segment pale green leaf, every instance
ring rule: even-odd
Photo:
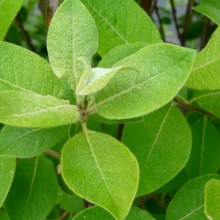
[[[206,183],[205,190],[205,213],[207,216],[209,220],[219,220],[220,218],[220,180],[212,179]]]
[[[154,191],[172,179],[185,165],[189,157],[191,148],[191,132],[185,118],[178,109],[178,108],[172,105],[168,105],[144,117],[142,122],[127,124],[125,126],[122,137],[122,141],[132,152],[138,160],[140,169],[140,181],[137,196],[141,196]],[[175,124],[178,123],[178,126]]]
[[[194,89],[203,90],[215,90],[220,89],[220,49],[219,51],[220,45],[220,27],[216,29],[216,30],[209,41],[206,47],[200,52],[198,54],[195,60],[194,66],[186,85]]]
[[[13,20],[20,9],[22,5],[23,1],[24,0],[1,0],[0,3],[0,36],[0,40],[4,40],[6,34]]]
[[[97,50],[98,44],[98,36],[95,23],[92,17],[89,12],[83,4],[78,0],[66,0],[58,9],[55,14],[50,25],[47,42],[48,46],[49,60],[50,58],[51,65],[56,75],[62,80],[66,81],[72,88],[76,88],[76,87],[83,72],[84,64],[78,59],[80,58],[84,60],[88,63],[91,63],[92,58]]]
[[[106,211],[100,207],[96,206],[94,206],[90,208],[83,211],[74,217],[73,220],[114,220],[114,218]],[[154,220],[154,218],[148,213],[136,207],[132,207],[128,215],[125,219],[126,220]]]
[[[11,186],[12,181],[14,176],[16,165],[16,158],[14,158],[0,157],[0,186],[1,184],[0,191],[0,208],[1,208],[6,197]]]
[[[52,147],[64,138],[68,136],[69,126],[56,127],[52,128],[23,128],[7,126],[4,126],[0,134],[0,155],[5,155],[5,156],[25,158],[26,157],[32,157],[38,155],[43,152]]]
[[[57,126],[74,123],[79,120],[79,114],[78,109],[75,105],[70,105],[69,101],[58,99],[52,96],[43,96],[36,94],[32,93],[28,93],[17,91],[6,91],[0,93],[0,122],[6,124],[14,126],[23,127],[52,127]]]
[[[99,68],[101,67],[94,68],[92,69],[90,74],[88,75],[87,82],[85,82],[85,86],[80,90],[79,89],[78,94],[83,96],[93,94],[103,89],[115,75],[116,74],[121,70],[126,68],[129,69],[128,65],[123,67],[107,68]]]
[[[110,136],[103,134],[85,130],[85,131],[78,134],[68,141],[64,146],[61,159],[62,173],[64,179],[66,183],[73,192],[89,201],[102,207],[110,212],[116,219],[123,220],[128,213],[136,193],[138,185],[139,175],[138,163],[135,158],[125,146]]]
[[[50,95],[54,96],[59,97],[63,94],[60,83],[56,76],[54,75],[52,70],[48,62],[39,56],[21,47],[8,43],[4,42],[0,42],[0,92],[7,90],[14,90],[32,92],[44,95]]]
[[[122,60],[124,58],[128,56],[132,55],[136,53],[141,49],[151,44],[143,43],[127,43],[129,44],[124,44],[116,47],[111,50],[103,57],[98,66],[101,67],[110,68],[118,62]]]
[[[201,0],[199,5],[198,5],[193,9],[207,16],[208,17],[218,25],[220,25],[220,4],[219,0]]]
[[[136,53],[123,59],[112,67],[125,65],[129,63],[128,65],[139,71],[131,70],[123,70],[118,73],[101,92],[97,92],[95,102],[88,112],[95,111],[95,110],[102,116],[109,119],[122,119],[138,117],[151,112],[163,106],[173,99],[185,83],[191,70],[192,65],[195,55],[195,51],[168,44],[155,44],[143,48]]]
[[[186,167],[187,174],[191,177],[194,177],[207,174],[216,174],[220,166],[220,135],[216,128],[214,126],[207,118],[208,117],[203,117],[191,125],[192,137],[192,148],[190,157]]]
[[[97,0],[93,1],[87,0],[81,0],[87,7],[93,16],[96,22],[99,34],[99,53],[102,57],[104,55],[113,48],[120,45],[130,43],[140,42],[153,43],[157,43],[162,42],[159,32],[149,16],[137,4],[134,0],[105,0],[103,4],[103,0]]]
[[[53,165],[51,161],[45,158],[34,158],[30,159],[19,160],[18,162],[14,180],[12,186],[5,202],[5,208],[10,219],[17,220],[44,220],[54,206],[57,197],[58,185],[56,176]]]
[[[209,180],[214,178],[220,180],[220,175],[205,175],[207,176],[202,176],[191,180],[187,183],[177,192],[172,200],[169,204],[167,211],[166,220],[207,220],[207,218],[205,214],[204,213],[204,195],[205,185]]]

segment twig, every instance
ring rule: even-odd
[[[176,8],[175,5],[174,0],[170,0],[171,7],[172,11],[173,21],[174,19],[174,24],[176,29],[177,35],[181,45],[183,46],[184,45],[181,34],[179,25],[178,24],[176,12]]]
[[[92,207],[94,205],[88,201],[84,199],[83,198],[84,203],[84,207],[87,208]]]
[[[66,218],[69,214],[70,213],[66,211],[64,212],[63,212],[61,216],[60,215],[59,220],[65,220]]]
[[[160,15],[159,10],[157,6],[157,4],[155,4],[154,7],[155,12],[158,19],[159,24],[159,28],[162,40],[165,42],[166,41],[165,34],[162,21]],[[156,0],[155,2],[157,2]]]
[[[61,155],[55,151],[54,151],[50,149],[49,151],[48,149],[45,153],[57,159],[60,159],[61,157]]]
[[[192,111],[200,113],[211,117],[215,117],[215,116],[208,112],[202,109],[200,109],[194,106],[189,103],[184,103],[178,99],[176,98],[174,98],[174,101],[176,105],[189,111]]]
[[[25,41],[26,41],[27,44],[31,51],[32,51],[36,53],[36,51],[35,47],[34,47],[30,37],[28,33],[25,29],[21,20],[19,16],[19,14],[18,14],[15,19],[15,21],[18,27],[21,31]]]
[[[183,31],[181,35],[181,39],[183,44],[184,47],[186,43],[186,41],[188,30],[189,24],[192,14],[192,8],[195,2],[195,0],[188,0],[188,4],[187,4],[185,16],[184,27]]]
[[[124,124],[123,123],[119,123],[118,128],[117,138],[120,142],[121,140],[124,127]]]
[[[142,8],[150,15],[152,4],[153,0],[142,0],[141,5]]]
[[[204,25],[203,31],[200,44],[200,50],[202,50],[205,46],[207,42],[208,32],[210,23],[210,19],[206,17],[205,16]]]

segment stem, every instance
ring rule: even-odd
[[[63,212],[61,216],[60,215],[59,220],[65,220],[66,218],[69,214],[70,213],[66,211],[64,212]]]
[[[184,43],[183,43],[181,34],[179,25],[178,24],[176,12],[176,7],[174,1],[175,0],[170,0],[171,7],[172,11],[172,15],[173,17],[174,23],[176,30],[178,38],[182,46],[184,46]]]
[[[142,0],[141,5],[141,6],[147,13],[148,14],[150,15],[151,10],[152,6],[152,4],[153,0]]]
[[[118,127],[118,131],[117,138],[120,142],[121,140],[124,127],[125,124],[123,123],[119,123]]]
[[[202,50],[205,46],[207,42],[208,34],[208,32],[210,24],[210,19],[206,17],[205,16],[204,26],[202,35],[201,40],[200,46],[200,50]]]
[[[160,15],[159,10],[157,6],[157,4],[155,4],[154,7],[155,12],[158,19],[159,25],[159,29],[161,36],[162,40],[165,42],[166,41],[165,34],[162,21]],[[156,3],[158,2],[156,1],[155,1]]]
[[[30,37],[27,31],[26,31],[20,18],[18,14],[15,19],[15,21],[18,27],[21,31],[25,41],[26,41],[27,44],[31,51],[35,52],[36,54],[36,50],[35,47],[34,47]]]
[[[185,103],[176,98],[175,97],[174,101],[176,105],[189,111],[192,111],[200,113],[211,117],[215,117],[215,116],[208,112],[202,109],[200,109],[194,106],[189,103]]]
[[[195,0],[189,0],[187,5],[184,24],[184,29],[182,35],[181,34],[183,46],[185,46],[186,42],[186,41],[188,30],[189,25],[192,14],[192,8],[195,2]]]
[[[61,155],[55,151],[54,151],[50,149],[49,151],[48,149],[45,153],[57,159],[60,159],[61,157]]]

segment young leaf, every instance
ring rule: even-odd
[[[11,0],[1,0],[0,3],[0,22],[1,20],[0,27],[0,40],[4,40],[6,34],[8,30],[8,29],[16,15],[20,9],[22,5],[23,1],[24,0],[15,0],[17,1]]]
[[[190,75],[186,85],[194,89],[203,90],[215,90],[220,89],[220,53],[219,46],[220,48],[220,27],[215,31],[207,45],[196,57],[192,72]]]
[[[8,43],[4,42],[0,42],[0,92],[7,90],[12,90],[32,92],[37,93],[43,95],[50,95],[58,97],[62,96],[63,92],[62,91],[60,82],[54,74],[48,62],[39,56],[21,47]]]
[[[218,25],[220,25],[220,4],[219,0],[201,0],[199,5],[198,5],[193,9],[207,16],[208,17]]]
[[[79,120],[79,113],[77,107],[69,104],[69,101],[58,99],[52,96],[43,96],[36,94],[32,93],[28,93],[17,91],[7,91],[0,93],[0,122],[6,124],[14,126],[23,127],[52,127],[74,123]]]
[[[154,43],[158,43],[162,42],[160,35],[158,31],[152,21],[143,10],[139,7],[135,1],[131,0],[106,0],[103,4],[103,0],[89,1],[91,0],[81,0],[86,6],[93,16],[96,22],[99,34],[99,54],[102,56],[115,47],[123,44],[139,42]]]
[[[195,51],[168,44],[155,44],[143,48],[136,53],[125,58],[112,67],[127,65],[128,64],[139,71],[131,70],[124,70],[119,72],[102,91],[97,93],[95,103],[87,112],[96,111],[102,116],[109,119],[124,119],[142,116],[155,110],[161,107],[173,99],[184,84],[190,72],[195,55]]]
[[[0,181],[1,185],[0,190],[0,208],[1,208],[6,197],[11,186],[12,181],[14,176],[16,165],[16,158],[14,158],[0,157]]]
[[[97,219],[104,220],[114,220],[114,218],[106,211],[100,207],[96,206],[94,206],[81,212],[74,217],[73,220],[99,220]],[[154,218],[148,213],[136,207],[132,207],[128,215],[125,219],[126,220],[154,220]]]
[[[55,14],[53,18],[49,28],[47,41],[48,47],[49,58],[53,69],[56,75],[62,80],[66,81],[72,88],[76,88],[83,71],[84,66],[79,59],[80,57],[88,63],[91,63],[92,58],[97,50],[98,44],[98,36],[95,23],[92,17],[89,12],[83,4],[78,0],[66,0],[58,9]]]
[[[125,146],[110,136],[100,133],[86,130],[78,134],[68,141],[64,146],[61,159],[62,173],[64,179],[66,183],[73,192],[89,201],[102,207],[108,211],[117,219],[122,220],[128,213],[136,193],[138,185],[139,175],[138,163],[135,158]]]
[[[166,219],[169,220],[198,220],[207,220],[207,218],[204,213],[204,195],[205,185],[209,180],[214,178],[220,180],[220,175],[205,175],[207,176],[202,176],[191,180],[187,183],[177,192],[172,200],[168,206]]]
[[[208,219],[215,220],[219,220],[220,218],[220,180],[212,179],[206,183],[205,190],[205,213],[208,218]]]
[[[55,174],[53,165],[49,159],[43,158],[31,158],[33,159],[19,160],[18,162],[14,180],[12,186],[5,202],[5,208],[8,214],[10,219],[17,220],[24,220],[28,219],[33,220],[45,219],[53,207],[57,196],[58,186],[57,179]]]
[[[23,128],[7,126],[5,125],[0,134],[0,155],[10,156],[23,158],[28,157],[32,157],[38,155],[48,149],[52,147],[60,141],[65,137],[67,137],[69,129],[69,126],[56,127],[52,128]]]
[[[160,109],[144,117],[142,122],[126,124],[123,133],[122,140],[129,148],[138,160],[140,169],[140,181],[137,196],[141,196],[154,191],[172,179],[185,165],[189,157],[191,148],[191,133],[185,118],[177,108],[171,104]],[[175,125],[178,121],[178,126]]]
[[[220,135],[219,133],[212,123],[205,117],[203,117],[192,124],[191,128],[192,134],[192,149],[189,160],[187,164],[185,170],[186,168],[187,173],[190,177],[194,177],[207,174],[216,174],[220,166]]]
[[[114,76],[117,73],[121,70],[127,68],[129,69],[129,67],[124,66],[124,67],[106,68],[93,68],[88,76],[87,81],[86,83],[85,81],[85,86],[80,90],[78,91],[78,95],[86,96],[87,95],[93,94],[103,89],[109,82]]]

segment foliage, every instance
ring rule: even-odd
[[[159,1],[109,0],[90,0],[41,1],[30,0],[20,1],[0,0],[0,130],[0,219],[19,220],[50,220],[61,219],[116,220],[190,219],[201,220],[209,219],[218,220],[220,211],[220,177],[219,173],[220,163],[220,79],[219,75],[220,59],[220,30],[217,26],[220,22],[220,2],[215,0],[204,0],[198,5],[192,0],[188,1],[185,19],[176,13],[177,5],[171,0],[168,9],[166,5],[160,6]],[[169,39],[169,29],[174,24],[177,38]],[[204,19],[205,29],[201,29],[201,23]],[[199,31],[195,34],[194,26]],[[172,11],[172,19],[168,16]],[[40,30],[33,28],[35,24]]]

